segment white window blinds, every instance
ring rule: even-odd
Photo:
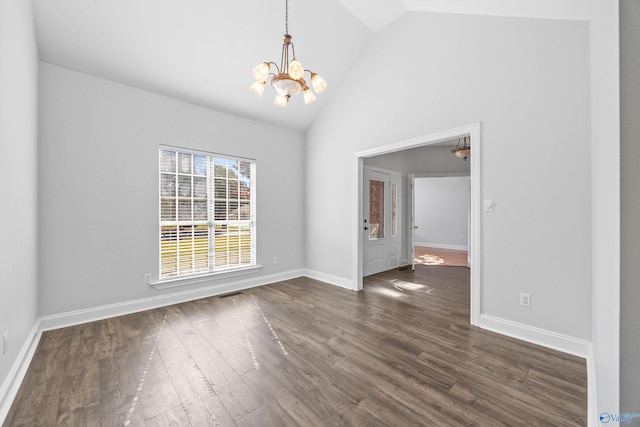
[[[213,272],[255,265],[255,161],[227,158],[216,155],[163,148],[159,151],[160,171],[160,280]]]

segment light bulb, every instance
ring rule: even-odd
[[[287,97],[282,95],[277,94],[274,100],[274,105],[279,107],[283,107],[283,108],[287,106]]]
[[[265,86],[265,82],[257,81],[250,86],[250,89],[256,96],[261,97],[264,91]]]
[[[305,88],[303,92],[304,102],[307,105],[309,105],[316,101],[317,99],[315,95],[313,93],[309,88]]]
[[[312,73],[311,80],[312,85],[315,92],[318,94],[322,93],[327,87],[327,83],[326,82],[322,77],[315,73]]]
[[[292,79],[296,80],[300,79],[303,75],[304,71],[304,69],[302,65],[298,60],[294,59],[289,63],[289,67],[288,69],[289,75]]]
[[[253,68],[252,73],[255,80],[261,82],[265,82],[267,78],[269,73],[270,67],[269,63],[264,62],[260,64],[259,64]]]

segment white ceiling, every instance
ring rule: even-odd
[[[279,62],[283,35],[285,31],[283,0],[121,0],[34,0],[34,12],[41,60],[95,75],[224,112],[304,132],[328,100],[334,96],[341,81],[375,33],[408,12],[415,11],[447,13],[465,13],[557,19],[589,20],[589,0],[290,0],[289,30],[296,48],[296,55],[304,66],[322,75],[328,82],[328,90],[318,97],[318,102],[306,107],[299,96],[291,100],[286,109],[272,106],[273,92],[268,86],[262,98],[257,98],[247,89],[252,82],[251,68],[262,61]]]

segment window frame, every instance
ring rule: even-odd
[[[175,146],[162,145],[158,146],[158,264],[158,280],[150,284],[157,288],[171,287],[211,280],[213,275],[217,278],[228,277],[255,272],[262,267],[257,263],[256,194],[256,160]],[[197,268],[198,256],[195,248],[196,242],[196,226],[207,226],[206,270]],[[182,227],[192,227],[190,237],[183,241],[187,247],[191,238],[191,252],[185,252],[191,266],[180,273],[180,233],[185,231]],[[173,228],[172,232],[175,237],[175,251],[173,256],[174,270],[167,272],[167,258],[163,259],[163,243],[172,242],[164,238],[168,228]],[[226,180],[224,198],[216,197],[216,170],[221,161],[225,163],[224,171]],[[221,228],[228,230],[233,227],[238,229],[235,242],[229,242],[233,238],[229,231],[225,234],[225,256],[220,258],[215,247],[223,240],[215,240]],[[199,199],[206,200],[207,212],[206,219],[196,219],[195,203]],[[166,171],[162,163],[164,150],[175,153],[173,171]],[[205,176],[206,192],[205,197],[196,197],[195,179]],[[190,219],[180,219],[180,201],[190,201]],[[189,172],[180,171],[179,161],[182,154],[191,156]],[[205,157],[206,167],[205,175],[196,173],[196,160],[195,156]],[[188,196],[180,195],[180,181],[189,181],[190,189]],[[243,179],[240,172],[241,163],[248,164],[250,177]],[[243,199],[241,192],[242,180],[249,186],[249,199]],[[240,205],[249,206],[248,218],[241,218]],[[242,252],[242,239],[249,239],[249,253]],[[236,193],[235,198],[230,197],[230,184],[236,180]],[[232,177],[229,172],[231,170],[230,162],[237,162],[236,176]],[[164,193],[167,176],[172,184],[169,194]],[[174,217],[168,220],[162,211],[168,207]],[[225,206],[225,213],[221,219],[220,212],[215,212],[216,206]],[[233,256],[237,256],[237,262],[230,262]],[[234,202],[238,205],[235,210],[231,210]],[[218,264],[222,259],[226,260],[223,265]],[[229,254],[232,246],[236,252]],[[244,228],[244,235],[239,229]],[[180,177],[190,177],[188,180]],[[232,219],[233,211],[236,217]]]

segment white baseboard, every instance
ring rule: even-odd
[[[61,328],[104,319],[112,317],[124,315],[208,297],[242,290],[299,277],[304,275],[304,271],[300,269],[276,274],[252,278],[177,292],[158,296],[102,306],[42,317],[40,321],[40,330],[44,331]]]
[[[481,313],[478,326],[485,329],[535,344],[541,345],[556,350],[587,359],[591,351],[591,343],[587,341],[550,331],[484,314]]]
[[[0,426],[4,421],[17,393],[35,352],[43,331],[60,328],[161,307],[241,290],[304,276],[347,289],[354,290],[352,281],[336,276],[308,269],[300,269],[267,276],[236,281],[222,285],[211,286],[142,299],[43,317],[37,320],[6,379],[0,388]],[[480,314],[478,326],[488,330],[584,358],[587,364],[588,390],[588,418],[590,427],[597,416],[595,365],[591,343],[587,341],[484,314]]]
[[[271,275],[252,278],[179,292],[172,293],[154,297],[101,306],[43,317],[37,320],[6,379],[0,388],[0,425],[3,424],[34,355],[43,332],[51,330],[133,313],[212,296],[233,292],[299,277],[304,275],[304,270],[300,269]]]
[[[3,425],[15,397],[16,396],[39,343],[42,333],[39,326],[39,320],[37,320],[29,334],[4,382],[0,388],[0,425]]]
[[[444,249],[462,250],[466,251],[468,250],[468,246],[461,245],[457,245],[443,244],[437,243],[419,242],[415,242],[415,246],[428,247]]]
[[[481,314],[478,326],[482,328],[518,339],[584,358],[586,362],[587,378],[587,427],[593,427],[598,426],[596,375],[595,362],[592,343],[584,340],[557,333],[484,314]]]
[[[305,269],[303,275],[313,279],[317,280],[336,286],[351,290],[355,290],[354,285],[352,280],[346,279],[336,276],[328,274],[313,270]]]

